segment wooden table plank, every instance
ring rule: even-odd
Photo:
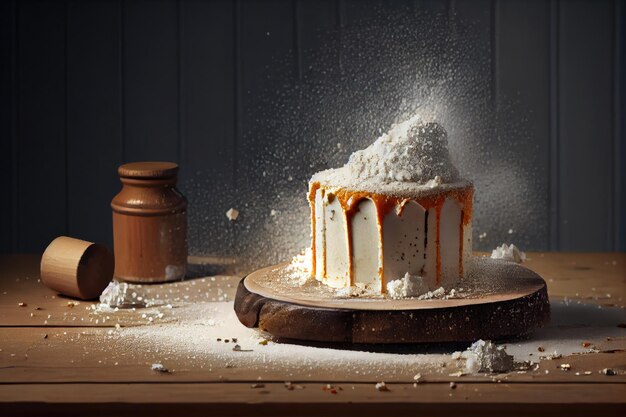
[[[38,257],[33,255],[0,256],[0,413],[15,411],[25,415],[41,413],[80,415],[86,405],[101,405],[102,414],[133,415],[140,412],[206,414],[207,410],[222,414],[288,415],[297,403],[298,414],[377,414],[402,410],[444,415],[460,412],[487,415],[523,415],[540,407],[542,414],[603,412],[607,415],[626,414],[626,331],[616,326],[626,321],[624,302],[626,295],[626,254],[592,254],[530,253],[526,265],[546,278],[553,306],[559,314],[579,314],[599,308],[594,320],[604,329],[595,332],[593,348],[602,353],[578,354],[540,362],[537,368],[520,374],[451,376],[458,368],[449,353],[465,346],[391,347],[384,351],[346,353],[341,346],[293,347],[293,352],[316,351],[312,355],[290,358],[287,351],[277,355],[269,348],[266,363],[264,349],[282,345],[258,345],[263,336],[233,320],[232,301],[239,277],[225,275],[195,279],[173,284],[142,286],[152,299],[158,293],[172,308],[163,305],[134,311],[110,312],[92,309],[93,301],[67,306],[70,300],[56,295],[38,282]],[[243,347],[256,350],[254,360],[219,339],[238,337]],[[544,340],[550,331],[580,339],[579,335],[554,325],[543,330]],[[315,359],[320,352],[329,353],[338,348],[344,359]],[[162,362],[173,372],[164,374],[151,370],[151,363]],[[382,380],[391,385],[391,392],[377,392],[372,384]],[[306,388],[289,391],[282,385],[287,379]],[[322,389],[327,383],[343,387],[334,395]],[[429,351],[434,359],[407,366]],[[423,377],[415,389],[411,383],[417,370]],[[600,372],[605,368],[615,369],[619,375],[609,377]],[[202,337],[187,348],[184,337]],[[249,387],[260,380],[266,387],[257,389]],[[570,372],[558,369],[564,362],[571,366]],[[449,387],[449,381],[457,382],[456,390]],[[350,355],[364,360],[346,360]],[[579,325],[575,320],[564,327]],[[210,323],[222,320],[221,327]],[[511,345],[528,342],[510,341]],[[535,352],[534,361],[542,354]]]
[[[605,416],[622,415],[626,412],[623,398],[626,393],[625,384],[517,384],[513,386],[505,383],[488,385],[459,383],[453,390],[448,383],[432,384],[390,384],[387,392],[376,391],[374,384],[345,384],[333,385],[338,394],[332,394],[325,384],[304,384],[293,390],[287,390],[283,384],[265,384],[260,388],[252,388],[250,383],[208,384],[52,384],[0,385],[0,405],[6,412],[19,411],[20,415],[38,415],[44,408],[47,415],[61,415],[65,416],[84,415],[84,406],[102,410],[99,415],[244,415],[279,416],[295,415],[360,416],[403,414],[438,416],[443,415],[517,416],[533,414],[548,415],[583,415],[593,413]],[[513,402],[511,393],[514,389],[515,395]]]
[[[0,326],[68,326],[89,327],[93,326],[112,327],[118,322],[123,326],[137,325],[142,323],[134,320],[134,315],[121,312],[116,313],[116,321],[97,321],[89,308],[93,302],[82,302],[70,309],[67,303],[75,301],[61,296],[39,283],[39,255],[0,255]],[[576,300],[592,300],[606,306],[626,306],[626,253],[529,253],[525,265],[545,278],[548,283],[548,290],[551,298],[560,297]],[[173,305],[179,306],[195,302],[215,301],[222,297],[232,301],[240,277],[229,275],[219,275],[208,278],[194,279],[173,284],[142,286],[151,293],[167,292]],[[18,303],[26,303],[26,307],[19,307]]]
[[[96,314],[91,307],[98,303],[94,301],[79,301],[60,295],[44,286],[39,279],[39,266],[40,256],[32,255],[0,255],[0,326],[12,326],[35,327],[41,326],[62,327],[113,327],[117,324],[124,326],[134,326],[146,324],[145,320],[140,320],[133,311],[123,309],[107,316],[115,319],[106,319],[107,315]],[[135,291],[144,296],[154,298],[157,294],[163,297],[163,305],[172,305],[171,314],[161,322],[176,321],[179,307],[199,302],[212,302],[233,300],[240,277],[227,275],[217,275],[209,277],[192,279],[174,283],[150,285],[132,285]],[[155,312],[158,308],[149,308],[141,310],[149,315]],[[26,304],[20,308],[20,303]]]
[[[571,299],[588,300],[595,300],[604,305],[610,305],[625,306],[626,298],[626,253],[565,253],[561,252],[547,253],[533,253],[527,253],[528,258],[524,265],[541,275],[547,282],[550,297],[566,297]]]
[[[0,332],[0,362],[4,365],[0,372],[3,380],[18,382],[57,382],[61,381],[84,382],[135,382],[162,381],[149,368],[151,363],[162,362],[165,355],[168,367],[178,371],[169,378],[179,381],[200,381],[205,382],[226,380],[255,381],[260,377],[267,381],[279,381],[295,377],[304,381],[385,381],[409,382],[418,370],[425,380],[435,381],[450,380],[450,374],[458,371],[449,356],[441,355],[439,361],[448,367],[416,365],[418,369],[404,370],[397,365],[374,375],[358,371],[336,373],[334,362],[317,363],[315,372],[300,369],[295,365],[276,367],[272,365],[237,366],[241,353],[234,354],[216,339],[256,334],[232,319],[228,334],[207,325],[202,334],[215,336],[206,340],[206,345],[198,352],[177,352],[177,345],[172,342],[172,348],[165,352],[129,348],[121,333],[113,327],[117,324],[123,326],[162,325],[208,314],[214,308],[221,308],[217,316],[231,313],[227,304],[211,302],[221,297],[232,298],[237,277],[218,276],[164,285],[142,286],[153,293],[166,294],[176,307],[171,309],[155,308],[110,313],[92,310],[89,302],[68,308],[66,299],[60,298],[35,280],[37,258],[32,256],[18,256],[14,264],[4,264],[0,269],[1,285],[18,299],[28,300],[28,306],[39,305],[29,300],[42,300],[45,310],[34,310],[35,317],[28,317],[24,308],[2,300],[0,306],[7,314],[0,318]],[[582,377],[587,381],[604,381],[607,377],[597,372],[604,368],[626,370],[623,354],[612,355],[580,355],[562,360],[541,362],[538,369],[524,374],[511,374],[506,378],[517,381],[540,380],[545,382],[578,381]],[[592,266],[574,270],[580,274],[597,264],[601,265],[598,282],[606,281],[603,288],[611,288],[612,281],[619,281],[619,269],[609,262],[613,254],[582,254]],[[547,258],[534,254],[529,256],[535,266],[554,276],[551,280],[556,281],[570,277],[559,270],[570,263],[571,257],[551,253]],[[622,351],[626,346],[626,332],[618,332],[616,336],[596,347],[601,351]],[[549,372],[566,361],[573,365],[573,372]],[[398,353],[425,353],[424,349],[410,350],[399,348]],[[438,351],[449,352],[465,347],[443,346]],[[464,380],[482,381],[485,377],[463,376]],[[567,293],[574,299],[576,289],[566,286],[571,290]],[[262,351],[262,346],[244,346]],[[198,360],[204,360],[204,364],[197,365]],[[614,376],[621,381],[624,375]]]
[[[98,383],[107,382],[175,382],[266,381],[283,382],[287,380],[327,382],[413,382],[415,373],[421,373],[421,382],[446,382],[450,381],[488,383],[498,380],[510,382],[568,382],[579,383],[596,382],[609,383],[626,382],[626,338],[616,338],[598,347],[608,353],[572,355],[557,359],[540,361],[538,368],[521,373],[494,375],[479,374],[450,377],[459,370],[450,355],[434,355],[429,363],[415,359],[405,354],[406,359],[383,366],[386,356],[377,360],[375,353],[366,356],[363,364],[359,365],[354,361],[346,362],[344,355],[334,360],[319,352],[307,352],[307,358],[289,363],[274,363],[281,358],[265,346],[250,346],[258,352],[257,358],[267,351],[267,363],[249,358],[249,352],[233,352],[230,346],[216,340],[209,341],[204,352],[145,351],[142,344],[133,350],[128,350],[128,345],[121,344],[119,339],[127,336],[108,334],[115,331],[99,328],[36,329],[6,328],[0,330],[1,350],[0,355],[0,381],[10,381],[14,383],[73,382]],[[151,370],[151,363],[165,364],[173,372],[164,374]],[[620,375],[608,376],[600,373],[605,368],[615,369]],[[558,366],[565,363],[571,366],[571,371],[561,371]],[[314,368],[305,364],[317,359]],[[456,347],[450,346],[446,352],[453,352]],[[374,372],[364,372],[369,366]],[[338,364],[343,364],[343,368],[337,369]]]

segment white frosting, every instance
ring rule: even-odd
[[[382,240],[384,271],[384,282],[388,283],[401,277],[407,273],[411,275],[423,275],[422,271],[426,260],[424,255],[425,229],[425,209],[414,201],[410,201],[404,207],[400,215],[397,214],[399,210],[391,210],[384,219]],[[431,235],[436,234],[436,228],[432,228]],[[433,242],[437,238],[431,237]],[[431,284],[434,285],[434,279]]]
[[[365,284],[379,284],[378,276],[380,249],[378,244],[379,234],[376,222],[377,217],[376,206],[370,199],[364,199],[358,205],[358,211],[351,217],[352,248],[353,282]]]
[[[323,237],[326,247],[325,251],[326,269],[326,276],[324,281],[327,285],[338,288],[350,286],[350,264],[348,236],[346,218],[340,203],[337,197],[331,200],[324,198],[324,212],[325,236]]]
[[[441,271],[441,284],[446,288],[452,287],[461,274],[460,265],[462,255],[459,249],[462,218],[462,208],[456,200],[452,199],[446,199],[441,209],[440,239]]]
[[[406,194],[408,190],[419,193],[441,187],[448,188],[461,182],[466,185],[461,179],[448,151],[447,133],[443,127],[437,123],[424,121],[418,114],[405,121],[392,126],[389,132],[385,133],[367,148],[355,152],[351,155],[347,164],[340,168],[325,170],[314,175],[312,180],[325,184],[355,190],[392,194],[397,193]]]

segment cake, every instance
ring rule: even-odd
[[[438,123],[424,120],[418,115],[395,125],[367,148],[353,153],[343,167],[318,172],[310,179],[308,196],[311,210],[312,254],[311,275],[323,283],[334,288],[361,287],[375,293],[387,293],[394,298],[416,296],[440,288],[451,289],[463,278],[466,260],[471,256],[471,227],[473,188],[472,182],[461,178],[450,157],[446,130]]]

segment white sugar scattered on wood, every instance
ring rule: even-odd
[[[388,387],[385,382],[379,382],[375,384],[375,388],[377,391],[386,392],[391,390]]]
[[[232,368],[249,370],[263,379],[286,375],[295,380],[305,380],[316,375],[332,375],[339,366],[347,377],[357,380],[400,381],[420,381],[425,374],[427,380],[432,374],[447,378],[460,364],[462,373],[467,373],[461,351],[455,355],[439,349],[433,353],[430,349],[417,349],[410,346],[392,349],[386,352],[368,351],[365,347],[355,350],[338,348],[331,345],[317,347],[286,343],[276,343],[257,330],[246,328],[239,323],[232,309],[232,303],[200,303],[192,305],[182,306],[177,309],[182,318],[175,322],[136,327],[121,328],[105,338],[110,349],[123,357],[158,363],[164,358],[173,363],[181,360],[220,375]],[[623,312],[616,308],[599,310],[593,306],[579,306],[556,304],[553,309],[553,323],[547,328],[537,332],[531,339],[507,345],[506,354],[515,356],[515,361],[521,363],[538,357],[529,355],[537,351],[538,345],[565,355],[588,352],[580,345],[580,340],[588,340],[599,344],[606,336],[623,334],[624,330],[616,327]],[[252,352],[243,353],[232,343],[224,343],[224,339],[235,340],[242,348],[255,347]],[[493,369],[495,373],[504,368],[493,364],[481,368],[480,373]],[[604,323],[602,325],[584,325],[591,320]],[[206,325],[211,318],[217,323],[212,326]],[[143,352],[144,357],[137,357],[137,352]],[[566,325],[578,323],[576,327]],[[501,347],[494,344],[496,351]]]
[[[165,366],[160,363],[153,363],[151,366],[151,370],[158,372],[164,373],[168,373],[170,372]]]
[[[144,306],[146,304],[137,299],[136,292],[132,291],[132,287],[129,287],[129,284],[122,282],[112,281],[103,291],[99,298],[102,305],[114,308],[128,308],[140,306]]]
[[[150,295],[155,290],[147,290],[148,287],[138,284],[125,283],[125,282],[112,281],[104,290],[100,296],[100,305],[92,305],[92,309],[100,311],[110,311],[116,309],[132,309],[166,305],[165,301],[159,298],[158,294]]]
[[[508,354],[504,346],[496,346],[493,342],[489,341],[478,340],[471,345],[466,351],[453,353],[453,358],[458,359],[465,359],[465,364],[464,369],[466,373],[471,374],[482,372],[499,372],[503,373],[512,371],[516,366],[513,356]]]
[[[209,302],[217,294],[207,295],[202,301],[187,299],[182,296],[196,289],[203,293],[212,285],[218,285],[223,278],[215,277],[169,285],[167,290],[158,298],[151,292],[156,286],[134,286],[133,291],[148,301],[158,300],[174,307],[162,321],[151,309],[89,310],[93,319],[117,324],[121,317],[132,316],[136,319],[114,328],[112,332],[99,333],[92,339],[96,346],[89,350],[90,355],[97,350],[114,352],[119,363],[140,365],[167,361],[167,365],[191,364],[194,368],[205,370],[210,378],[230,375],[243,369],[256,374],[261,380],[283,378],[301,381],[333,374],[339,366],[348,379],[358,380],[395,382],[399,381],[414,382],[417,374],[427,380],[436,375],[445,379],[456,370],[466,374],[464,359],[457,358],[444,348],[431,349],[406,346],[387,349],[369,349],[362,346],[355,350],[329,345],[308,346],[296,344],[274,342],[267,334],[241,326],[234,313],[232,302]],[[555,357],[594,352],[588,347],[584,347],[582,341],[589,342],[589,346],[600,346],[607,337],[617,338],[624,335],[625,330],[616,326],[623,321],[623,310],[618,308],[597,308],[596,304],[569,302],[552,302],[552,323],[545,328],[537,331],[529,339],[507,345],[506,352],[520,362],[539,359],[537,355],[538,346]],[[495,269],[505,262],[485,259],[478,262],[489,261]],[[141,318],[143,313],[155,318],[153,322]],[[588,370],[598,373],[598,369],[581,369],[581,374]],[[132,327],[137,322],[150,325]],[[246,348],[254,351],[242,353]],[[242,350],[233,349],[238,344]]]

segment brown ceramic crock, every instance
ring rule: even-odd
[[[186,216],[187,200],[176,188],[178,165],[170,162],[136,162],[123,165],[117,170],[124,188],[112,199],[115,267],[115,277],[120,280],[139,283],[172,281],[184,278],[187,264]]]

